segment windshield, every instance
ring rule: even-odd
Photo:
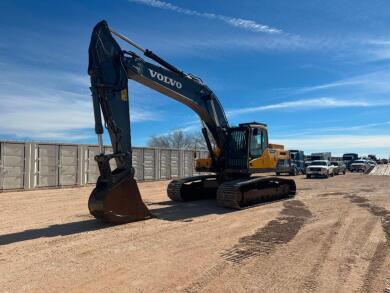
[[[331,165],[336,166],[338,166],[338,163],[336,162],[332,162]]]
[[[315,161],[310,164],[313,165],[318,166],[316,165],[321,166],[327,166],[327,162],[323,161]]]

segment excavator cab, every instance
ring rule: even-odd
[[[266,172],[273,170],[276,166],[278,159],[284,153],[283,146],[278,145],[278,148],[274,148],[275,145],[268,143],[268,130],[266,124],[257,122],[251,122],[249,123],[243,123],[236,127],[232,127],[228,129],[228,133],[226,145],[222,152],[222,157],[221,159],[224,163],[225,172],[247,174]],[[196,170],[199,172],[213,172],[212,158],[207,158],[205,159],[196,159]]]
[[[236,173],[238,169],[242,172],[248,171],[248,163],[251,158],[258,157],[263,153],[263,149],[267,147],[268,141],[267,129],[265,124],[254,122],[250,123],[243,123],[236,127],[232,127],[228,129],[227,143],[223,151],[223,159],[225,163],[226,172]]]

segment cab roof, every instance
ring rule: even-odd
[[[262,128],[267,128],[267,124],[263,123],[255,122],[249,122],[245,123],[240,123],[239,126],[242,127],[253,127],[257,128],[255,127]]]

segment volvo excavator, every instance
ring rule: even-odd
[[[170,199],[176,201],[187,201],[210,197],[216,198],[218,205],[226,208],[241,209],[268,198],[293,197],[297,191],[294,180],[270,176],[254,176],[255,173],[274,171],[279,157],[285,154],[280,146],[269,144],[266,124],[256,122],[244,123],[234,126],[230,126],[220,102],[212,90],[199,78],[192,74],[181,71],[151,51],[143,48],[123,35],[115,31],[103,20],[94,27],[90,41],[88,73],[90,77],[95,123],[95,131],[98,137],[100,154],[95,157],[99,168],[100,175],[89,199],[88,205],[90,212],[94,217],[113,224],[119,224],[146,219],[152,216],[142,200],[134,175],[134,169],[132,165],[132,151],[130,125],[128,81],[130,79],[173,99],[189,107],[199,116],[202,124],[202,132],[208,148],[209,158],[196,160],[196,170],[208,174],[174,180],[169,183],[167,193]],[[105,127],[108,131],[113,150],[113,154],[105,154],[103,150],[103,126],[101,114],[103,114]],[[150,61],[146,60],[132,51],[122,50],[114,38],[118,37],[143,53]],[[110,160],[115,160],[116,168],[111,171]]]

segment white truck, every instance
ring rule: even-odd
[[[312,161],[310,165],[306,168],[306,178],[319,177],[323,177],[327,178],[330,176],[334,176],[334,167],[330,162],[329,160],[314,160],[316,161]]]

